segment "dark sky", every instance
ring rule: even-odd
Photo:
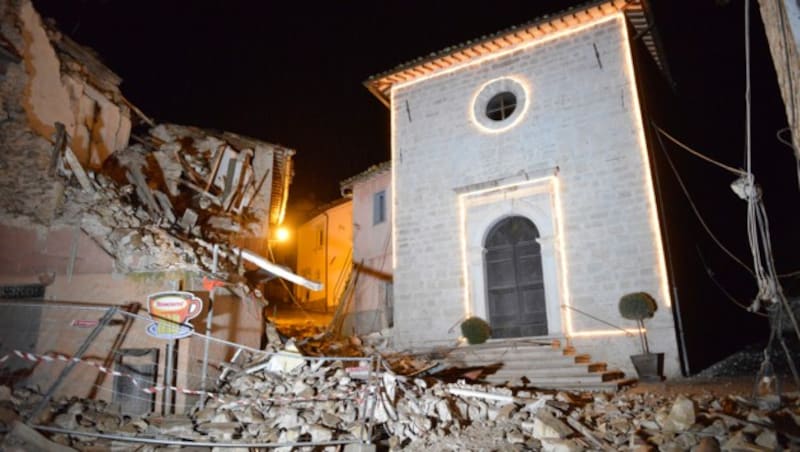
[[[460,1],[345,1],[305,2],[299,1],[33,0],[41,15],[54,18],[62,30],[80,43],[95,49],[106,63],[124,79],[122,89],[127,98],[156,120],[236,132],[297,149],[296,176],[291,190],[290,210],[306,199],[319,204],[338,198],[338,182],[389,158],[389,111],[361,85],[368,76],[385,71],[408,60],[580,3],[575,1],[505,1],[500,3]],[[744,91],[743,0],[650,0],[677,89],[659,105],[677,118],[675,133],[697,149],[734,166],[742,166],[744,131]],[[752,0],[754,163],[757,180],[763,184],[782,267],[797,266],[798,194],[795,164],[789,148],[776,141],[775,132],[787,126],[756,3]],[[744,202],[735,198],[728,188],[730,176],[674,149],[676,162],[701,210],[707,213],[709,224],[745,258],[748,254],[744,225]]]

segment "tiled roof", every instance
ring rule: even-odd
[[[389,71],[371,77],[363,83],[378,99],[388,106],[390,92],[393,85],[406,82],[463,64],[499,50],[510,49],[566,29],[573,26],[589,23],[622,11],[633,27],[637,38],[641,38],[656,64],[669,81],[670,76],[653,23],[647,0],[596,0],[557,13],[543,16],[526,23],[503,30],[488,36],[446,48],[441,51],[405,63]]]
[[[356,183],[367,179],[377,174],[390,170],[391,166],[391,161],[387,161],[370,167],[364,171],[360,173],[350,177],[340,182],[340,188],[343,190],[351,187]]]

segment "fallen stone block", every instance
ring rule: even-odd
[[[568,439],[548,438],[540,438],[542,452],[581,452],[585,450],[585,448],[573,440]]]
[[[694,405],[693,401],[683,396],[678,396],[673,403],[672,407],[667,417],[662,425],[665,431],[680,432],[688,430],[695,422],[696,418]]]
[[[532,436],[536,439],[552,438],[563,439],[571,436],[574,432],[569,426],[562,421],[546,411],[538,411],[534,417]]]

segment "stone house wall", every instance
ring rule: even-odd
[[[295,297],[303,304],[307,304],[314,309],[330,310],[334,308],[345,288],[346,278],[352,264],[353,204],[349,199],[326,209],[298,227],[296,234],[297,250],[297,273],[305,278],[323,282],[324,288],[319,291],[313,291],[299,286],[295,287]]]
[[[353,215],[353,263],[358,269],[359,273],[353,301],[345,319],[343,330],[348,333],[364,334],[382,330],[392,323],[393,307],[391,303],[392,297],[391,212],[391,170],[387,168],[352,183]],[[374,212],[377,193],[384,193],[385,217],[383,221],[375,223]]]

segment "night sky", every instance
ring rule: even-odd
[[[128,99],[158,121],[232,131],[296,149],[296,175],[291,189],[290,212],[338,198],[338,182],[389,158],[389,111],[362,86],[364,79],[412,59],[580,3],[575,1],[433,2],[330,1],[326,2],[33,0],[41,15],[54,18],[61,30],[80,43],[94,49],[107,64],[124,79],[122,90]],[[733,166],[742,167],[744,147],[744,63],[743,0],[651,0],[658,29],[675,84],[675,90],[659,100],[659,108],[671,114],[670,130],[693,147]],[[753,135],[754,171],[764,190],[779,271],[800,270],[800,198],[795,161],[790,149],[774,137],[787,123],[756,2],[752,0]],[[750,261],[745,225],[745,204],[730,192],[731,176],[673,147],[670,152],[711,229],[745,261]],[[709,240],[691,217],[672,228],[673,239],[685,240],[689,260],[698,248],[722,280],[733,281],[733,292],[745,297],[753,294],[753,280],[745,277]],[[683,195],[674,190],[667,194],[667,211],[687,211]],[[664,183],[675,185],[673,174],[663,171]]]

